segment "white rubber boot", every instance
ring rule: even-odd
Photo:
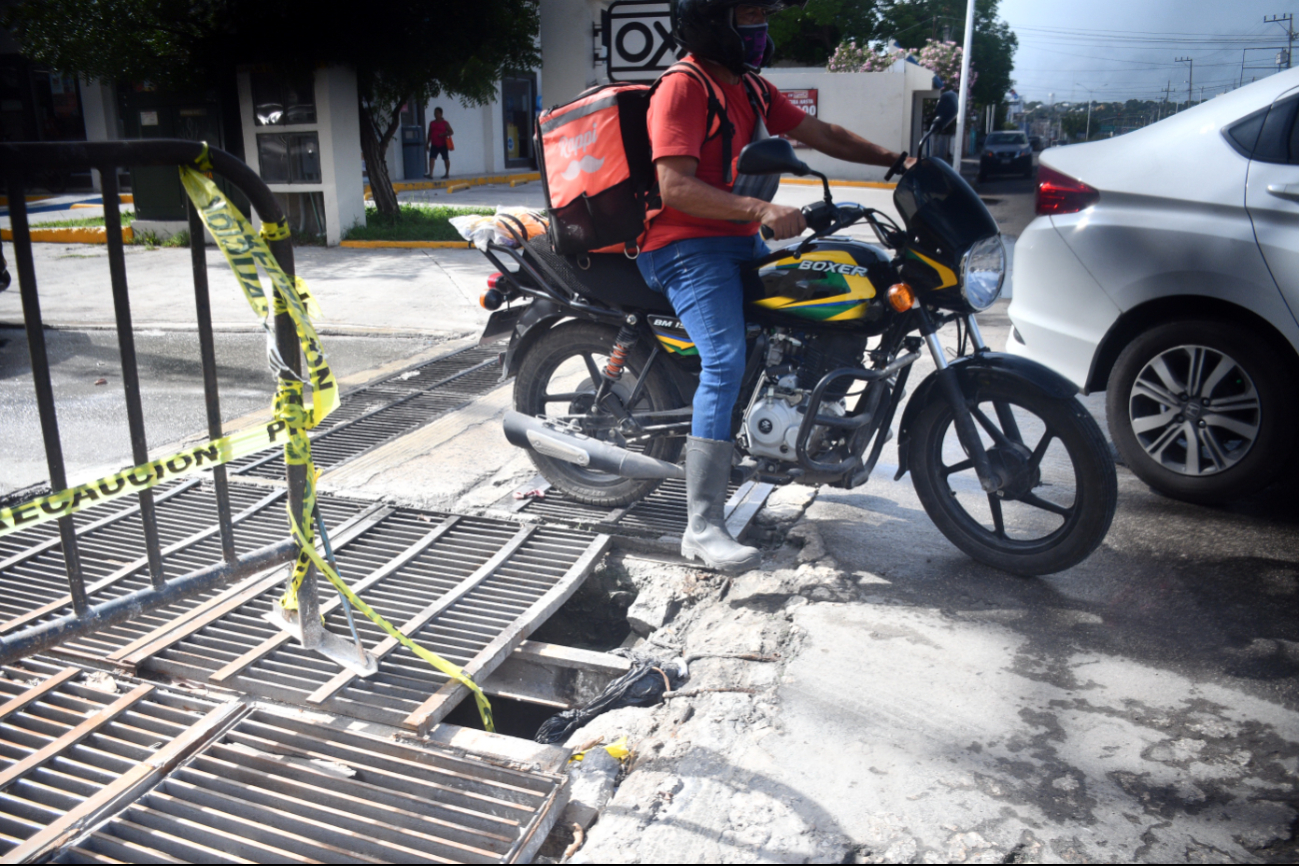
[[[732,538],[726,528],[724,510],[733,454],[732,442],[690,437],[686,441],[686,472],[688,525],[682,539],[681,553],[685,558],[701,560],[707,567],[733,574],[744,572],[759,567],[762,559],[761,550],[743,545]]]

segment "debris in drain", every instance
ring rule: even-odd
[[[93,671],[86,674],[83,683],[88,687],[97,691],[112,694],[117,694],[119,690],[118,685],[116,681],[111,674],[103,671]]]
[[[622,767],[622,763],[604,748],[589,750],[584,760],[570,771],[570,799],[561,818],[562,822],[568,826],[577,825],[582,831],[591,826],[612,797],[616,781]]]
[[[562,743],[571,733],[605,712],[624,707],[651,706],[662,702],[665,693],[674,690],[689,677],[685,660],[679,657],[665,661],[633,650],[615,650],[614,653],[631,659],[633,666],[629,672],[611,683],[602,693],[583,705],[557,714],[542,724],[534,739],[539,743],[551,745]]]
[[[541,500],[545,499],[545,490],[538,488],[526,491],[515,491],[513,495],[514,499],[519,500],[531,500],[529,499]]]

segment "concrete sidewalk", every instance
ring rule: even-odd
[[[318,298],[324,315],[318,324],[323,333],[365,333],[449,336],[467,334],[479,330],[489,314],[476,303],[494,267],[475,250],[353,250],[338,248],[300,247],[295,250],[296,270]],[[106,247],[94,245],[33,244],[34,258],[44,323],[48,326],[69,329],[114,326]],[[189,249],[151,249],[127,245],[124,253],[134,321],[138,328],[186,329],[195,327],[192,268]],[[243,296],[223,255],[209,246],[206,256],[214,325],[219,330],[257,330],[260,323]],[[16,276],[12,288],[0,294],[0,324],[21,325],[23,318]],[[6,243],[6,257],[12,264],[12,246]]]

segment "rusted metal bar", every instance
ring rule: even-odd
[[[243,557],[234,565],[221,563],[167,581],[161,589],[142,590],[87,608],[82,614],[75,613],[40,623],[18,632],[0,637],[0,665],[46,649],[65,640],[87,634],[101,628],[131,619],[151,607],[170,603],[192,593],[245,576],[266,568],[292,561],[297,556],[297,546],[290,538],[256,549]]]

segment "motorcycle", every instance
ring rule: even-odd
[[[1016,574],[1044,576],[1085,560],[1101,544],[1113,519],[1117,497],[1116,469],[1104,438],[1069,381],[1035,362],[988,350],[975,317],[999,298],[1005,274],[1006,251],[995,221],[973,189],[944,161],[926,156],[904,171],[905,153],[885,178],[901,173],[893,198],[902,226],[881,210],[833,201],[828,179],[799,160],[787,140],[773,138],[748,144],[736,166],[742,173],[812,175],[822,180],[824,199],[803,209],[811,236],[756,260],[745,278],[747,365],[732,420],[739,461],[732,478],[857,488],[875,471],[899,409],[896,480],[910,472],[917,497],[942,534],[976,561]],[[648,495],[665,479],[684,477],[681,456],[699,369],[698,351],[665,297],[646,286],[633,260],[621,254],[557,257],[544,235],[530,240],[519,230],[514,245],[489,242],[483,252],[498,266],[481,304],[494,312],[482,336],[484,344],[510,335],[501,378],[515,377],[514,408],[503,422],[509,442],[526,450],[547,481],[580,503],[624,507]],[[935,367],[903,405],[909,374],[926,349]],[[956,98],[945,93],[925,141],[956,117]],[[955,324],[959,351],[950,358],[939,339],[940,329]],[[870,227],[878,244],[839,234],[857,223]]]

